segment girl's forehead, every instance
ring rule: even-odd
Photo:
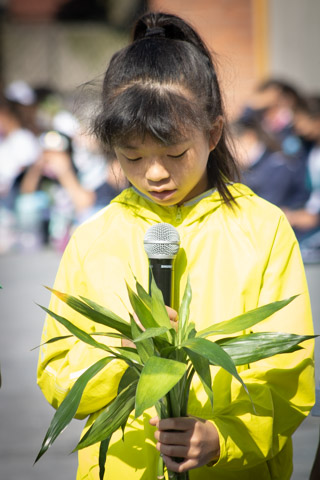
[[[135,149],[143,147],[147,147],[152,146],[159,148],[164,148],[173,146],[178,145],[184,143],[188,141],[187,137],[180,138],[175,141],[167,142],[163,142],[155,138],[151,135],[148,134],[144,136],[137,136],[129,138],[125,141],[121,142],[120,148]]]
[[[191,141],[200,136],[206,137],[206,133],[199,129],[194,128],[194,129],[189,128],[177,133],[177,134],[167,140],[161,140],[150,133],[147,132],[143,134],[134,134],[120,140],[115,146],[115,148],[120,148],[135,149],[142,148],[146,146],[151,146],[159,148],[165,148],[177,146],[185,144]]]

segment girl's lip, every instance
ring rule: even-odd
[[[149,191],[149,194],[153,197],[160,200],[165,200],[171,197],[176,191],[177,190],[163,190],[161,191]]]

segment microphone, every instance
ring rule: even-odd
[[[149,260],[149,292],[151,289],[151,271],[158,287],[161,291],[163,295],[165,305],[172,306],[172,288],[173,266],[173,260],[177,253],[180,247],[180,239],[178,231],[170,224],[166,223],[159,223],[151,226],[147,231],[144,238],[144,247]]]

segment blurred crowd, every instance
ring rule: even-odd
[[[60,93],[45,87],[33,88],[25,82],[20,80],[9,84],[0,93],[0,255],[12,250],[31,251],[47,245],[62,252],[74,228],[110,202],[126,185],[126,181],[115,159],[101,152],[93,137],[70,110],[67,106],[67,102]]]
[[[66,107],[66,103],[60,93],[44,87],[33,88],[25,82],[20,80],[7,85],[0,94],[0,254],[13,250],[34,250],[45,245],[63,251],[73,229],[111,201],[127,185],[117,161],[101,151],[93,137],[87,132],[79,119]],[[241,181],[247,185],[257,194],[278,206],[284,211],[300,243],[303,259],[307,263],[320,263],[320,95],[301,91],[291,84],[277,79],[269,79],[256,87],[239,116],[231,125],[235,149],[242,176]]]
[[[312,92],[301,92],[293,84],[277,79],[269,79],[257,86],[238,118],[232,125],[237,155],[242,174],[242,182],[250,187],[255,193],[273,203],[282,209],[294,230],[300,245],[304,263],[320,263],[320,95]]]

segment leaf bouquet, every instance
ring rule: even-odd
[[[195,325],[189,318],[190,305],[192,294],[190,284],[188,280],[179,310],[179,319],[176,330],[171,323],[160,291],[152,277],[150,295],[136,280],[136,291],[127,286],[130,301],[134,312],[141,322],[142,328],[130,314],[130,323],[103,307],[84,297],[78,298],[50,289],[56,296],[80,314],[95,322],[111,329],[110,331],[86,333],[68,320],[43,307],[46,312],[65,327],[74,336],[91,346],[105,351],[106,355],[88,368],[77,380],[55,414],[44,439],[36,461],[43,455],[76,414],[84,390],[88,382],[109,363],[115,359],[121,359],[128,365],[119,384],[117,396],[101,412],[74,450],[79,450],[100,442],[99,463],[100,480],[104,477],[109,442],[114,432],[120,428],[124,430],[130,414],[134,411],[135,418],[139,417],[146,409],[155,406],[159,418],[179,417],[188,416],[188,399],[193,377],[197,374],[213,408],[211,365],[222,367],[240,382],[249,395],[247,388],[237,371],[237,366],[248,364],[277,354],[292,352],[301,348],[298,344],[313,336],[272,332],[243,334],[243,332],[289,304],[295,297],[265,305],[229,320],[217,323],[202,331],[196,331]],[[94,339],[100,335],[132,341],[135,347],[110,347]],[[154,477],[164,478],[164,463],[159,455],[158,470]],[[168,472],[170,479],[187,479],[189,474]],[[68,336],[51,338],[47,343],[59,341]],[[219,336],[218,340],[214,341],[213,336]]]

